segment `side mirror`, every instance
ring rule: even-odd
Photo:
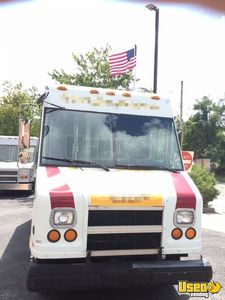
[[[49,94],[49,92],[46,92],[40,96],[37,100],[37,102],[36,100],[37,104],[41,105],[41,103],[42,105],[45,99],[46,99]]]

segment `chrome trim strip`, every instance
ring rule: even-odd
[[[32,190],[32,183],[25,184],[9,183],[0,183],[0,190]]]
[[[162,211],[163,209],[163,207],[159,206],[161,207],[151,207],[147,206],[143,207],[134,207],[136,206],[131,207],[127,206],[128,207],[121,207],[117,206],[119,207],[103,206],[89,206],[89,210],[119,210],[117,211],[122,210],[133,210],[131,211],[136,210],[134,211],[138,210],[142,210],[147,211],[145,210],[158,211]]]
[[[127,250],[104,250],[92,251],[88,252],[88,256],[89,255],[93,257],[110,256],[117,256],[134,255],[156,255],[159,253],[159,249],[129,249]]]
[[[3,184],[9,184],[7,183],[12,184],[10,183],[15,184],[17,183],[17,178],[14,179],[16,180],[1,180],[1,177],[0,179],[0,183]]]
[[[138,226],[94,226],[88,227],[88,234],[110,234],[129,233],[161,233],[163,229],[162,225],[140,225]]]
[[[0,174],[0,177],[11,177],[9,178],[13,177],[17,177],[17,174],[5,174],[7,175],[3,174]]]

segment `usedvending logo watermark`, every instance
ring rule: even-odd
[[[208,283],[206,282],[195,282],[179,281],[178,286],[178,291],[180,294],[187,293],[191,296],[189,297],[203,297],[208,298],[210,294],[218,294],[222,287],[220,283],[218,282],[212,281]]]

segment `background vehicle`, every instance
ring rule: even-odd
[[[42,125],[30,241],[30,246],[32,257],[27,279],[27,286],[30,291],[65,290],[87,288],[145,286],[154,283],[167,283],[176,284],[179,280],[202,281],[209,281],[212,276],[211,266],[201,258],[201,228],[202,198],[197,188],[184,169],[172,113],[171,102],[154,94],[127,92],[123,91],[69,86],[58,86],[46,90],[39,100],[43,105]],[[190,259],[193,254],[195,259]]]
[[[32,190],[34,187],[36,167],[37,152],[38,146],[38,138],[34,137],[30,138],[30,146],[27,150],[27,158],[25,162],[21,163],[18,156],[19,152],[18,142],[18,136],[0,136],[0,190]]]

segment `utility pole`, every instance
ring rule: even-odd
[[[180,102],[180,118],[183,119],[183,81],[181,81],[181,87]]]
[[[181,125],[180,140],[180,145],[182,150],[183,138],[183,81],[181,81],[181,86],[180,101],[180,115]]]
[[[152,10],[155,11],[155,44],[154,61],[154,73],[153,88],[153,92],[156,93],[157,93],[157,85],[158,67],[158,42],[159,24],[159,11],[158,7],[157,7],[153,4],[150,4],[146,5],[146,9],[147,8],[152,11]]]

